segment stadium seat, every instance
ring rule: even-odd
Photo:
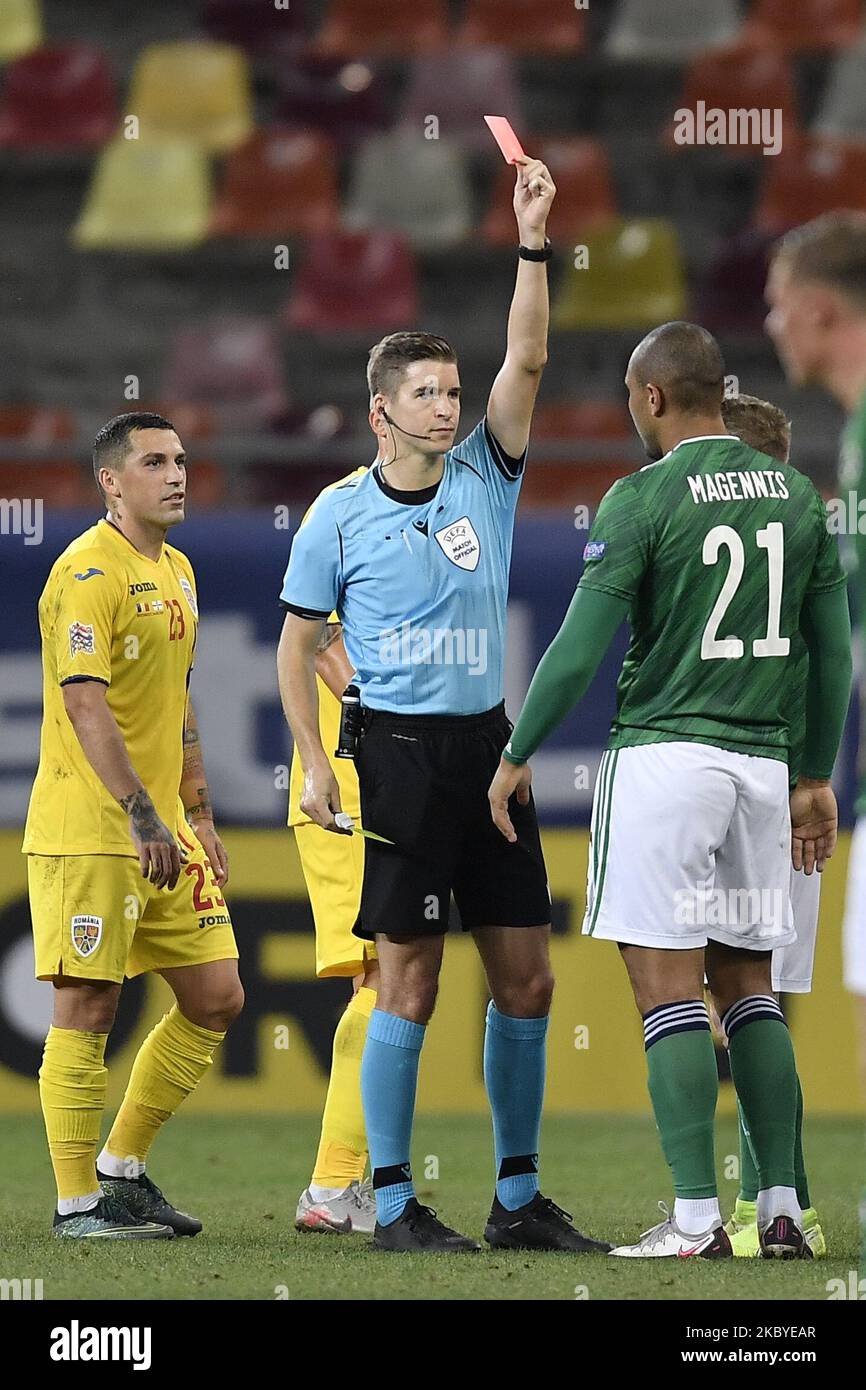
[[[205,0],[201,7],[201,27],[212,40],[235,45],[257,55],[278,51],[288,50],[304,41],[305,16],[303,0],[292,0],[288,6],[277,8],[272,0]]]
[[[409,57],[440,48],[447,40],[447,7],[443,0],[425,0],[424,4],[414,5],[404,0],[331,0],[331,5],[324,24],[314,40],[314,48],[317,53],[348,57],[361,56],[396,56]]]
[[[426,123],[431,113],[437,113],[438,126],[437,137],[458,141],[463,149],[496,153],[489,131],[483,120],[484,114],[495,112],[506,116],[517,130],[525,129],[518,78],[514,60],[510,54],[494,48],[452,50],[444,64],[440,56],[420,57],[412,63],[399,121],[418,134],[426,133]]]
[[[127,110],[139,117],[142,138],[166,135],[189,138],[210,152],[224,152],[233,148],[249,136],[254,125],[248,68],[245,56],[237,49],[229,45],[199,41],[152,44],[143,51],[135,66]]]
[[[3,455],[0,459],[0,496],[7,498],[26,496],[42,499],[44,504],[60,507],[71,507],[96,502],[90,469],[74,458],[75,423],[71,413],[63,409],[28,405],[0,405],[0,443],[3,447]],[[43,449],[69,456],[43,460],[29,451]],[[12,457],[6,450],[17,445],[25,446],[19,458]]]
[[[744,39],[757,45],[780,47],[790,54],[844,47],[856,41],[862,25],[862,0],[799,0],[793,5],[790,0],[755,0],[743,30]]]
[[[197,145],[187,140],[128,140],[120,136],[108,145],[99,158],[82,212],[72,232],[73,243],[81,249],[150,250],[182,248],[200,243],[207,235],[210,194],[210,178],[207,158]]]
[[[280,63],[277,75],[281,93],[276,108],[276,119],[286,124],[324,130],[339,146],[383,129],[390,124],[390,98],[386,99],[382,75],[367,61],[346,62],[342,59],[306,55]]]
[[[118,125],[118,107],[114,81],[105,54],[98,48],[82,42],[44,47],[16,60],[6,72],[0,104],[0,146],[19,149],[36,148],[85,148],[104,145]]]
[[[215,421],[226,429],[260,429],[287,408],[287,399],[282,361],[276,327],[271,320],[251,317],[217,317],[181,327],[173,337],[161,396],[192,406],[209,408]]]
[[[618,402],[611,400],[589,400],[577,402],[554,402],[540,405],[534,414],[530,458],[521,494],[521,505],[536,508],[584,505],[594,507],[618,476],[632,469],[637,445],[624,399]],[[532,462],[533,444],[556,441],[564,445],[578,441],[585,444],[598,441],[601,447],[597,458],[584,455],[565,462]]]
[[[42,41],[42,14],[40,0],[4,0],[0,7],[0,62],[7,62],[30,52],[38,47]]]
[[[788,141],[798,133],[799,121],[793,70],[789,59],[774,49],[761,49],[739,45],[734,47],[705,53],[690,64],[686,72],[682,94],[677,104],[678,109],[698,110],[698,102],[703,102],[707,111],[716,108],[726,112],[732,109],[781,110],[783,140]],[[666,131],[666,144],[677,150],[692,147],[677,144],[674,138],[674,125],[672,119]],[[756,144],[741,148],[759,156],[762,145]],[[729,150],[731,145],[717,147]]]
[[[336,161],[332,143],[320,134],[312,132],[271,129],[257,133],[228,156],[221,186],[211,218],[211,235],[258,237],[290,235],[317,235],[337,225],[337,176]]]
[[[565,5],[551,8],[540,21],[537,0],[469,0],[463,24],[458,31],[458,42],[472,46],[491,45],[514,50],[522,54],[574,54],[582,50],[585,43],[586,15],[584,11]]]
[[[536,152],[549,168],[557,188],[556,205],[556,226],[558,235],[569,237],[612,219],[616,214],[616,200],[606,148],[601,141],[590,138],[548,137],[538,141],[527,141],[526,146]],[[482,226],[482,236],[492,245],[512,245],[515,237],[515,222],[512,204],[515,182],[515,169],[503,164],[499,169],[489,210]]]
[[[663,321],[681,318],[685,315],[686,297],[685,274],[675,226],[665,219],[621,219],[608,226],[595,229],[586,236],[587,268],[569,270],[559,288],[553,310],[552,323],[556,329],[627,329],[653,326]]]
[[[814,133],[846,139],[866,140],[866,41],[835,57],[820,106],[812,127]]]
[[[350,189],[344,214],[346,226],[354,230],[375,227],[392,228],[405,234],[416,248],[426,251],[449,248],[468,235],[473,223],[471,192],[467,167],[459,149],[445,139],[427,141],[422,134],[402,129],[367,138],[357,155],[351,172]]]
[[[813,138],[796,141],[785,146],[780,155],[768,161],[765,181],[753,221],[755,228],[779,232],[832,210],[847,208],[866,210],[866,146],[859,143]]]
[[[307,258],[298,271],[292,293],[284,311],[284,321],[289,328],[322,332],[359,331],[385,331],[409,328],[416,322],[418,315],[417,273],[411,249],[405,238],[395,233],[379,231],[373,233],[338,232],[318,238],[310,246]]]
[[[741,28],[741,17],[737,0],[620,0],[605,42],[605,50],[611,58],[670,63],[692,58],[712,47],[730,43]]]
[[[758,339],[763,336],[763,325],[767,310],[764,298],[769,250],[776,236],[763,231],[750,231],[732,236],[722,244],[702,278],[696,291],[695,318],[712,332]]]

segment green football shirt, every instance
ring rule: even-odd
[[[812,483],[794,468],[755,451],[733,436],[711,436],[682,441],[663,459],[617,481],[600,503],[585,552],[586,566],[579,585],[628,600],[632,635],[617,687],[617,711],[608,745],[612,748],[671,741],[703,742],[737,752],[788,759],[792,672],[802,650],[798,645],[800,612],[806,595],[845,585],[836,539],[828,532],[826,507]]]
[[[866,500],[866,392],[848,421],[842,435],[839,464],[839,478],[843,514],[847,519],[845,528],[848,538],[846,546],[846,564],[850,571],[854,619],[861,651],[866,631],[866,525],[866,517],[859,517],[860,500]],[[858,793],[855,807],[857,815],[866,814],[866,703],[862,674],[860,680],[860,697],[861,723],[858,750]]]

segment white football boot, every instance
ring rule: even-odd
[[[694,1256],[705,1258],[733,1258],[733,1253],[730,1241],[720,1220],[713,1228],[697,1236],[689,1235],[680,1230],[665,1204],[659,1201],[658,1207],[664,1214],[664,1220],[654,1227],[643,1233],[636,1243],[615,1248],[609,1253],[613,1256],[632,1258],[652,1258],[663,1257],[686,1258]]]
[[[336,1234],[358,1234],[373,1235],[376,1222],[376,1205],[371,1182],[353,1182],[337,1195],[324,1200],[315,1200],[307,1188],[300,1196],[296,1210],[295,1227],[300,1231],[312,1231]]]

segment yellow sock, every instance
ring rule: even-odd
[[[367,1143],[361,1096],[360,1077],[361,1061],[366,1039],[369,1019],[376,1002],[376,991],[362,987],[355,994],[341,1017],[334,1037],[331,1074],[323,1116],[321,1136],[312,1181],[317,1187],[344,1188],[354,1181],[362,1181],[367,1163]]]
[[[212,1062],[213,1053],[226,1035],[194,1024],[184,1017],[176,1004],[152,1030],[143,1043],[135,1059],[126,1092],[105,1147],[109,1155],[118,1160],[132,1159],[142,1164],[159,1129],[197,1085]]]
[[[95,1162],[106,1095],[107,1071],[103,1061],[108,1034],[52,1027],[46,1037],[39,1077],[39,1092],[59,1200],[65,1200],[88,1196],[99,1191]]]

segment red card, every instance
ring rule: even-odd
[[[484,116],[485,121],[490,129],[506,161],[511,164],[526,157],[519,140],[507,118],[500,116]]]

